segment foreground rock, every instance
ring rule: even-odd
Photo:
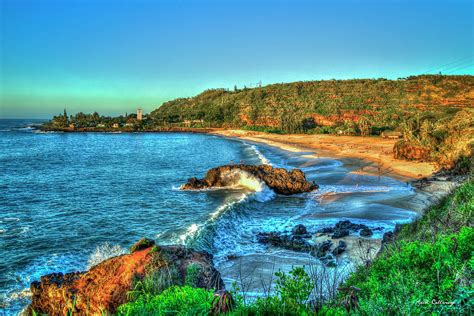
[[[154,242],[148,239],[143,239],[132,247],[132,253],[110,258],[93,267],[89,271],[68,273],[67,274],[57,273],[42,276],[40,281],[31,283],[32,302],[28,309],[29,313],[56,315],[76,314],[81,315],[92,314],[115,313],[118,306],[127,301],[127,293],[132,290],[136,281],[141,280],[149,276],[159,274],[163,277],[167,277],[168,284],[184,284],[189,265],[196,265],[198,273],[195,279],[195,287],[222,289],[224,284],[218,271],[214,268],[211,255],[205,252],[199,252],[179,246],[153,246]]]
[[[348,248],[344,241],[339,241],[339,243],[336,247],[331,240],[325,240],[321,242],[316,242],[312,241],[312,234],[309,233],[304,225],[299,224],[292,229],[291,233],[271,232],[266,232],[258,233],[256,237],[259,243],[272,245],[272,246],[299,252],[306,252],[319,259],[324,264],[327,266],[336,266],[336,257],[342,254]]]
[[[242,182],[242,177],[248,177],[263,181],[269,187],[277,193],[287,195],[308,192],[318,189],[317,185],[307,181],[304,173],[300,169],[295,169],[288,171],[282,168],[274,168],[269,165],[258,165],[260,166],[239,164],[240,165],[226,165],[211,169],[207,173],[204,179],[190,178],[187,183],[182,186],[182,189],[188,190],[205,189],[205,188],[235,186]]]

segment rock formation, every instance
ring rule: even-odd
[[[240,164],[236,165],[226,165],[211,169],[207,173],[204,179],[191,178],[181,188],[185,190],[192,190],[216,187],[238,186],[243,176],[249,176],[261,181],[277,193],[287,195],[313,191],[317,189],[317,185],[307,181],[304,173],[300,169],[295,169],[288,171],[282,168],[274,168],[269,165],[249,165]]]
[[[344,237],[349,235],[353,232],[360,231],[360,236],[369,237],[373,235],[373,231],[367,226],[363,224],[359,224],[353,223],[347,220],[340,221],[333,227],[327,227],[322,229],[317,232],[319,233],[328,234],[332,234],[331,238],[336,239]],[[379,229],[381,228],[376,228]]]
[[[224,284],[219,273],[213,266],[212,255],[179,246],[154,246],[154,241],[147,239],[142,239],[132,247],[132,253],[111,258],[104,261],[84,272],[74,272],[65,274],[57,273],[42,276],[40,281],[31,283],[32,302],[28,309],[29,313],[56,315],[66,315],[69,311],[73,314],[84,315],[88,314],[97,315],[104,313],[115,313],[118,306],[127,301],[127,293],[132,290],[135,282],[162,271],[166,276],[173,270],[173,277],[170,284],[183,284],[186,276],[188,265],[199,265],[195,287],[222,289]]]
[[[417,146],[410,143],[402,140],[394,144],[393,150],[394,158],[398,159],[413,160],[418,160],[422,161],[427,159],[430,153],[429,149],[421,146]]]

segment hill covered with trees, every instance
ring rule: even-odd
[[[393,150],[399,158],[436,161],[442,166],[451,167],[460,157],[470,155],[474,132],[474,76],[421,75],[395,80],[375,79],[333,80],[313,81],[276,84],[250,89],[246,88],[230,90],[222,89],[208,90],[192,98],[182,98],[167,102],[150,114],[156,124],[162,126],[239,128],[265,132],[352,135],[379,135],[385,131],[398,131],[403,138]]]
[[[229,127],[236,128],[247,127],[277,129],[287,133],[315,132],[342,132],[346,134],[378,134],[385,129],[394,129],[409,116],[415,119],[422,119],[426,116],[453,116],[461,107],[474,107],[474,76],[455,76],[425,75],[396,80],[376,79],[334,80],[313,81],[276,84],[250,89],[235,89],[231,91],[224,89],[208,90],[192,98],[182,98],[167,102],[150,114],[160,124],[171,124],[192,125],[198,127]]]

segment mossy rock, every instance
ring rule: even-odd
[[[147,238],[142,238],[132,246],[130,248],[130,253],[133,253],[137,251],[145,249],[151,247],[155,244],[155,241],[151,239]]]

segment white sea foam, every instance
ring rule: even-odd
[[[272,165],[272,164],[259,150],[257,146],[253,145],[252,145],[249,147],[253,150],[260,160],[262,164],[265,164]]]
[[[210,215],[211,220],[215,220],[217,218],[226,210],[231,207],[246,200],[247,200],[248,196],[247,194],[242,194],[238,199],[221,205],[213,212]]]
[[[198,231],[200,227],[200,226],[194,223],[187,228],[186,232],[180,235],[179,238],[182,244],[185,244],[187,240],[193,237]]]
[[[92,254],[90,256],[87,263],[88,269],[92,267],[109,258],[124,254],[126,253],[126,250],[121,246],[117,244],[113,245],[107,242],[105,242],[105,243],[98,246],[96,248]]]
[[[16,222],[20,221],[20,219],[15,217],[7,217],[3,218],[3,221],[16,221]]]

